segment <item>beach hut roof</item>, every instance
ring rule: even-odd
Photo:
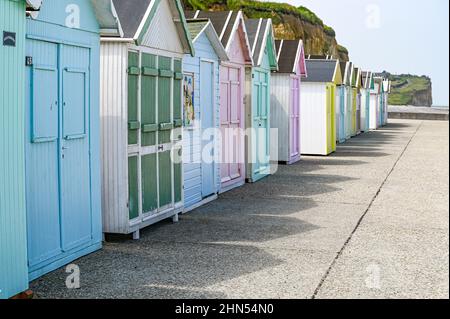
[[[112,0],[113,8],[116,10],[119,22],[123,31],[122,37],[134,40],[138,45],[142,43],[144,37],[148,30],[151,21],[161,1],[162,0]],[[186,20],[182,10],[180,0],[168,0],[174,23],[175,23],[179,36],[185,52],[194,55],[194,50],[190,35],[187,26]],[[93,0],[95,3],[97,0]]]
[[[100,27],[100,32],[101,36],[108,37],[123,37],[124,34],[113,2],[110,0],[91,0],[95,13],[98,22]]]
[[[342,84],[342,77],[341,72],[340,65],[338,60],[319,60],[309,59],[305,61],[308,72],[308,77],[303,81],[306,82],[331,83],[334,83],[338,85]]]
[[[203,11],[198,10],[196,11],[185,11],[185,14],[188,19],[209,19],[214,27],[226,51],[229,52],[235,36],[238,35],[239,30],[243,31],[245,46],[244,55],[247,61],[253,63],[253,58],[251,52],[251,48],[249,43],[248,36],[242,11],[225,11],[221,12]]]
[[[343,80],[343,84],[346,85],[351,85],[352,83],[352,75],[353,63],[351,62],[340,62],[340,68]]]
[[[304,49],[302,40],[276,40],[275,43],[279,68],[278,73],[296,73],[296,72],[300,66],[301,74],[302,76],[307,77],[308,73],[305,60]]]
[[[207,36],[211,44],[219,58],[223,61],[228,61],[229,59],[227,54],[210,20],[208,19],[193,19],[191,20],[187,20],[187,26],[191,36],[193,44],[197,43],[196,42],[203,33]]]
[[[382,92],[383,88],[383,79],[384,81],[383,77],[379,76],[378,77],[376,73],[375,75],[374,78],[374,84],[377,84],[377,87],[373,87],[375,88],[373,89],[378,88],[378,93]]]
[[[357,88],[360,88],[361,86],[361,69],[357,67],[354,67],[352,72],[352,85]]]
[[[372,72],[368,71],[362,71],[362,75],[361,76],[363,83],[363,88],[368,89],[372,89],[373,87],[373,77]]]
[[[272,19],[264,19],[249,19],[245,20],[245,23],[249,41],[250,47],[252,51],[253,60],[255,66],[259,66],[262,64],[264,55],[266,48],[268,49],[269,60],[271,69],[274,70],[278,70],[278,64],[272,23]]]

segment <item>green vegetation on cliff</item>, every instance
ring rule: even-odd
[[[349,60],[347,49],[337,43],[335,30],[331,27],[326,25],[316,14],[304,6],[296,7],[286,3],[266,2],[261,2],[254,0],[183,0],[185,7],[196,10],[210,10],[214,11],[227,10],[242,10],[247,18],[271,18],[273,22],[275,31],[275,36],[280,39],[303,39],[306,53],[323,55],[328,54],[335,56],[342,60],[347,61]]]
[[[432,86],[431,79],[426,76],[404,75],[394,75],[388,74],[389,79],[392,81],[391,92],[389,96],[389,105],[403,105],[426,106],[432,106]]]

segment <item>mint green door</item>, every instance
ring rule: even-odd
[[[254,147],[252,148],[253,156],[253,163],[252,180],[256,181],[269,174],[270,170],[269,163],[269,131],[270,127],[269,120],[269,76],[268,72],[255,70],[253,72],[252,112],[253,116],[253,126],[255,134],[253,134],[253,143]]]
[[[133,220],[145,214],[150,215],[174,208],[176,204],[182,202],[182,186],[181,145],[178,145],[182,138],[181,129],[182,122],[181,117],[181,93],[182,67],[181,60],[149,54],[129,51],[128,65],[128,162],[129,218]]]

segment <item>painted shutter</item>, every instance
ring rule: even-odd
[[[139,66],[139,54],[136,52],[129,52],[128,61],[128,132],[128,145],[134,145],[138,143],[138,134],[140,126],[138,119],[138,84],[140,71]]]
[[[141,160],[142,170],[142,204],[144,213],[152,212],[158,208],[157,178],[157,157],[156,153],[142,156]]]
[[[173,122],[175,131],[174,132],[173,137],[175,141],[182,141],[182,81],[183,77],[182,70],[182,61],[177,59],[174,62],[174,74],[173,107]],[[174,164],[174,199],[175,203],[182,202],[182,184],[183,186],[182,177],[182,149],[180,148],[173,151],[178,154],[172,158],[177,159]]]
[[[162,207],[166,206],[172,203],[172,172],[170,151],[167,151],[159,153],[159,206]]]
[[[159,67],[158,90],[158,115],[159,133],[158,144],[165,144],[171,142],[171,133],[173,126],[171,118],[171,84],[173,76],[172,67],[171,69],[172,60],[171,58],[163,57],[159,57]]]
[[[152,146],[156,144],[156,136],[158,129],[158,125],[156,121],[156,88],[158,72],[156,68],[156,56],[144,53],[142,54],[141,81],[141,120],[142,124],[141,129],[141,146]]]
[[[173,102],[173,122],[175,130],[176,130],[174,136],[174,140],[178,141],[182,139],[182,81],[183,77],[182,70],[182,60],[174,60],[174,79]]]
[[[174,163],[174,199],[175,203],[181,202],[182,200],[182,187],[183,183],[182,180],[182,164],[181,160]],[[183,154],[182,153],[182,149],[180,148],[175,150],[176,153],[177,151],[178,158],[181,159]]]
[[[128,173],[129,195],[129,204],[128,202],[129,210],[129,216],[130,220],[139,217],[139,213],[138,192],[139,194],[138,185],[138,156],[133,156],[128,158]]]

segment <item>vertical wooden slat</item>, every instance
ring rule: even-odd
[[[149,124],[156,124],[156,85],[157,77],[153,75],[146,75],[144,72],[141,77],[141,117],[142,127]],[[156,144],[156,132],[145,132],[145,130],[142,130],[141,146],[151,146]],[[142,54],[142,68],[156,69],[156,56],[148,54]]]
[[[174,163],[174,203],[178,203],[182,201],[182,162],[178,162]],[[175,150],[175,152],[178,152],[178,158],[182,158],[182,148]]]
[[[129,52],[128,65],[129,63],[128,86],[128,121],[129,125],[133,125],[134,123],[138,122],[138,87],[139,75],[135,74],[131,74],[132,67],[139,70],[139,54],[135,52]],[[128,139],[129,145],[133,145],[138,143],[138,129],[134,128],[129,128]]]
[[[142,178],[142,194],[143,212],[145,213],[153,211],[158,208],[157,179],[157,157],[156,153],[142,156],[142,172],[141,170]]]
[[[129,198],[129,218],[132,219],[139,217],[139,209],[138,186],[139,188],[138,181],[138,156],[133,156],[128,158],[128,176]]]
[[[169,151],[159,153],[159,207],[163,207],[172,203],[172,164],[171,160],[170,151]]]
[[[172,124],[171,115],[171,84],[172,78],[164,77],[160,76],[158,79],[158,120],[159,124],[163,124],[168,123]],[[172,63],[171,58],[159,56],[158,61],[158,66],[160,71],[172,71]],[[170,139],[171,131],[167,130],[159,131],[158,144],[170,143]]]
[[[24,149],[23,142],[25,138],[24,131],[24,83],[25,29],[25,1],[2,1],[0,3],[0,32],[7,31],[16,32],[16,47],[8,47],[0,44],[0,188],[0,299],[8,298],[28,288],[27,266],[26,233],[25,193],[24,176],[25,172],[24,161]]]

